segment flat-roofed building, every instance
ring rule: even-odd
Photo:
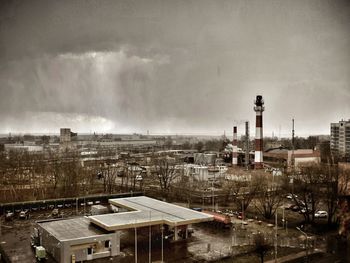
[[[105,214],[67,219],[39,221],[37,225],[40,243],[55,260],[60,263],[73,262],[81,262],[100,258],[116,256],[120,254],[120,235],[122,230],[139,229],[141,233],[145,227],[153,229],[163,229],[163,227],[173,233],[173,239],[177,240],[179,236],[186,238],[188,237],[188,225],[195,223],[204,222],[213,220],[213,216],[209,215],[183,207],[143,196],[112,199],[108,200],[112,206],[122,208],[118,210],[123,212]]]
[[[60,263],[71,262],[77,262],[118,255],[120,252],[120,243],[119,232],[110,232],[92,225],[87,217],[79,217],[70,219],[43,221],[37,223],[40,241],[40,243],[55,260]]]
[[[320,156],[320,151],[311,149],[298,149],[293,151],[282,147],[277,147],[279,148],[268,149],[268,150],[264,152],[265,162],[265,163],[273,165],[275,164],[279,164],[279,165],[288,167],[292,165],[292,161],[294,157],[295,165],[296,167],[304,164],[315,163],[319,163],[321,159]]]

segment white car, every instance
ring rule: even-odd
[[[142,181],[143,179],[141,175],[136,175],[136,179],[135,177],[136,181]]]
[[[325,211],[318,211],[314,214],[315,218],[327,218],[328,217],[328,213]]]
[[[286,195],[286,198],[291,200],[294,198],[292,197],[297,198],[298,198],[298,196],[294,194],[295,195],[291,194]]]

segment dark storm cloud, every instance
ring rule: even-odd
[[[254,124],[253,100],[256,94],[262,93],[266,102],[265,122],[266,132],[277,131],[282,125],[282,133],[286,133],[292,117],[297,119],[299,133],[328,133],[329,122],[350,117],[350,9],[347,1],[270,1],[4,1],[0,9],[0,120],[3,124],[0,133],[11,130],[40,131],[44,130],[55,131],[60,127],[69,125],[79,131],[129,132],[134,131],[214,133],[230,130],[233,123],[248,119]]]

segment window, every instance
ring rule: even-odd
[[[91,247],[87,249],[87,254],[90,255],[92,254],[92,248]]]
[[[111,241],[107,240],[105,242],[105,248],[109,248],[110,246],[110,242]]]

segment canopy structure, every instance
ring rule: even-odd
[[[213,221],[213,216],[176,205],[143,196],[135,197],[112,199],[108,200],[110,204],[131,210],[127,212],[90,216],[89,218],[92,223],[108,231],[113,231],[125,229],[142,227],[154,225],[165,224],[173,227],[178,226],[209,221]]]

